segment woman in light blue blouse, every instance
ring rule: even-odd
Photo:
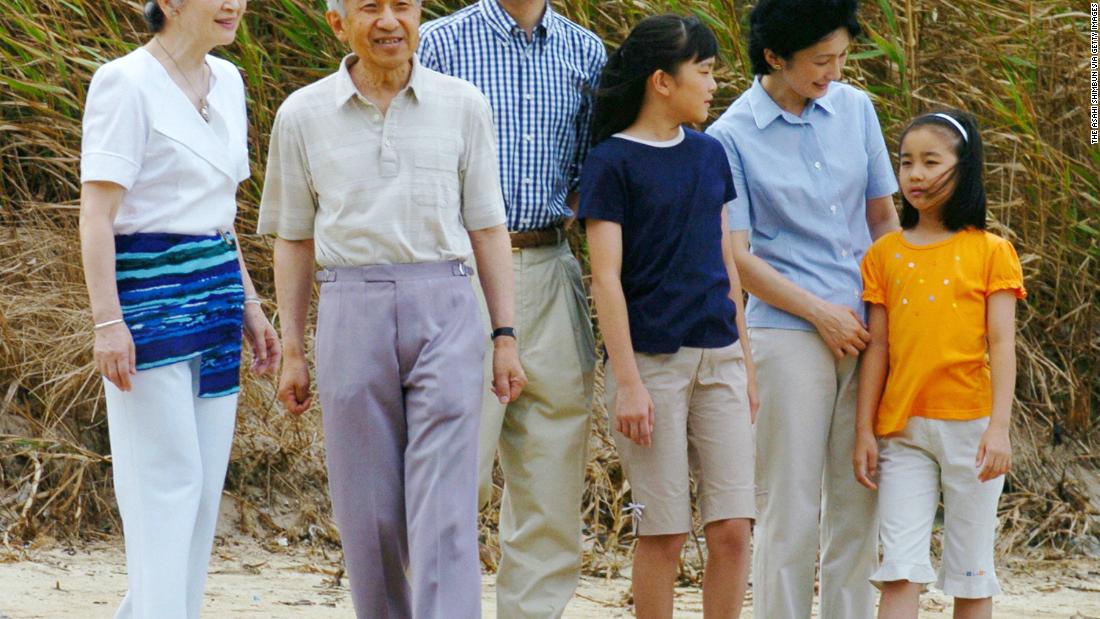
[[[820,541],[822,618],[870,619],[874,612],[874,593],[867,581],[876,559],[874,495],[856,483],[850,465],[854,441],[857,361],[869,337],[864,321],[860,261],[872,240],[899,226],[891,195],[898,189],[877,117],[867,94],[839,81],[852,38],[861,33],[856,18],[856,0],[761,0],[750,15],[749,49],[756,80],[708,130],[727,150],[737,193],[729,214],[737,267],[750,294],[747,315],[759,376],[760,408],[757,431],[757,508],[753,578],[755,613],[770,619],[809,619],[814,591],[815,549]]]

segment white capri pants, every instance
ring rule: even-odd
[[[234,430],[237,395],[198,399],[198,358],[166,366],[142,371],[131,377],[132,391],[124,393],[104,379],[116,495],[123,522],[129,589],[114,618],[118,619],[198,619],[202,605],[203,592]]]
[[[887,582],[904,581],[926,585],[936,581],[936,587],[952,597],[980,599],[1001,593],[994,567],[994,543],[997,524],[997,506],[1004,482],[1004,476],[982,483],[978,479],[979,470],[975,465],[978,447],[989,422],[989,417],[968,421],[945,420],[911,417],[903,431],[880,440],[878,500],[883,561],[870,580],[878,587]],[[930,561],[930,541],[942,490],[944,507],[944,537],[942,564],[937,576],[933,571]]]

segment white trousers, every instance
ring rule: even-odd
[[[994,550],[997,525],[997,505],[1004,483],[1004,475],[985,482],[980,482],[975,461],[982,437],[989,424],[989,417],[966,421],[945,420],[911,417],[901,432],[880,439],[878,499],[883,562],[870,581],[875,584],[905,580],[926,585],[934,582],[945,594],[960,598],[981,599],[1001,593],[994,565]],[[929,559],[931,538],[942,491],[944,507],[942,567],[936,576]]]
[[[139,372],[131,378],[133,391],[123,392],[104,380],[115,489],[124,531],[129,590],[115,615],[116,619],[197,619],[200,615],[205,581],[234,430],[237,395],[198,399],[198,359]]]
[[[874,615],[875,590],[868,582],[877,559],[875,494],[856,483],[851,462],[854,447],[857,380],[857,360],[849,356],[838,362],[816,332],[755,328],[750,330],[761,404],[758,417],[756,474],[758,518],[755,525],[753,575],[754,615],[768,619],[810,619],[814,590],[815,561],[820,544],[821,619],[871,619]]]

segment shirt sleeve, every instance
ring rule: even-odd
[[[730,204],[736,200],[738,193],[733,178],[731,169],[725,149],[719,143],[714,144],[714,157],[717,162],[717,173],[724,186],[723,195],[723,203]]]
[[[81,182],[106,181],[115,183],[128,190],[132,188],[140,172],[149,135],[149,123],[139,85],[130,80],[118,67],[108,64],[100,68],[94,75],[88,91],[82,127],[81,168]]]
[[[890,156],[887,149],[881,128],[876,112],[869,98],[865,93],[861,93],[864,111],[865,146],[868,163],[865,199],[869,200],[894,194],[899,189]]]
[[[628,195],[625,181],[619,169],[596,154],[590,154],[585,163],[580,182],[580,202],[578,219],[592,219],[623,223]]]
[[[722,146],[725,153],[732,185],[732,197],[728,201],[727,208],[728,226],[731,231],[751,230],[749,209],[750,205],[742,161],[736,147],[732,132],[719,122],[714,123],[706,130],[707,134],[715,138]]]
[[[479,91],[471,98],[472,105],[467,105],[465,147],[462,156],[462,176],[461,180],[462,214],[464,225],[467,230],[480,230],[506,223],[506,216],[499,172],[496,138],[491,107],[487,99]]]
[[[277,114],[272,128],[264,186],[261,199],[257,229],[260,234],[274,234],[286,240],[304,240],[313,238],[317,202],[300,129],[295,122],[292,114],[287,113],[284,105]]]
[[[569,191],[573,192],[579,189],[582,167],[587,158],[591,143],[591,130],[594,112],[596,93],[598,89],[600,76],[607,59],[607,55],[603,45],[599,44],[585,83],[585,90],[582,94],[582,103],[576,121],[576,151],[570,166],[569,181]]]
[[[986,292],[986,297],[1003,290],[1013,291],[1017,299],[1024,299],[1027,295],[1023,282],[1022,267],[1016,252],[1010,241],[998,238],[993,248],[989,259]]]
[[[862,298],[865,302],[882,305],[886,305],[887,292],[882,262],[880,258],[882,247],[881,239],[868,250],[861,264],[861,271],[864,288]]]
[[[239,167],[238,171],[237,180],[238,184],[243,182],[251,177],[251,169],[249,153],[249,129],[245,88],[243,79],[238,71],[234,71],[235,79],[239,89],[239,121],[243,129],[242,134],[242,146],[244,157]]]

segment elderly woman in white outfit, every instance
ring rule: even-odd
[[[253,351],[253,371],[264,373],[277,367],[280,353],[275,332],[263,312],[237,246],[234,228],[237,184],[249,177],[244,86],[235,65],[207,54],[216,46],[232,43],[247,0],[159,0],[147,3],[145,16],[154,35],[149,43],[97,70],[89,89],[83,125],[80,228],[85,275],[90,294],[95,333],[94,360],[104,378],[115,487],[125,535],[129,590],[116,615],[117,619],[190,619],[199,618],[207,569],[232,440],[237,400],[242,332]]]

